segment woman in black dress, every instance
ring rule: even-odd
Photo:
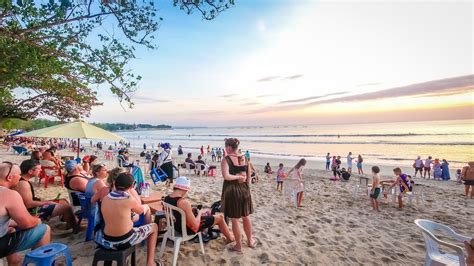
[[[247,242],[249,247],[254,248],[257,243],[252,234],[252,227],[249,215],[253,213],[253,208],[249,186],[250,182],[250,170],[248,166],[248,163],[242,155],[238,154],[238,147],[240,143],[238,139],[235,138],[225,139],[225,150],[227,154],[222,162],[221,161],[222,172],[224,179],[221,204],[225,216],[231,218],[232,222],[232,231],[235,237],[236,244],[229,249],[231,250],[241,252],[242,248],[241,238],[242,238],[239,226],[239,219],[242,218],[244,230],[247,237]]]

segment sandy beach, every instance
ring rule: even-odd
[[[415,178],[415,183],[424,189],[425,203],[408,205],[400,211],[391,200],[381,200],[381,213],[372,212],[366,192],[352,193],[353,182],[338,182],[330,181],[331,172],[322,170],[323,164],[310,164],[304,169],[305,190],[302,208],[295,209],[286,194],[275,191],[275,178],[263,175],[263,166],[268,160],[275,171],[280,160],[268,158],[256,158],[252,160],[260,172],[260,182],[251,186],[252,196],[255,212],[251,217],[255,236],[259,243],[255,249],[245,248],[242,254],[227,251],[223,237],[205,244],[205,256],[200,253],[198,244],[188,243],[181,246],[178,265],[244,265],[277,264],[282,265],[375,264],[420,265],[424,262],[425,248],[421,232],[413,221],[419,218],[428,219],[447,224],[461,234],[474,237],[474,200],[464,199],[464,186],[451,181],[445,182]],[[48,223],[52,226],[52,241],[67,244],[71,251],[74,265],[88,265],[92,263],[95,245],[94,241],[84,242],[84,232],[74,235],[64,229],[62,224],[55,218]],[[187,194],[191,202],[208,206],[220,199],[223,179],[219,173],[217,177],[198,177],[190,174],[193,189]],[[67,191],[56,184],[45,190],[42,186],[35,189],[41,198],[54,198],[59,191],[63,197],[67,197]],[[0,152],[0,159],[19,163],[28,157],[15,155],[2,148]],[[170,266],[172,259],[172,242],[169,240],[166,251],[160,260]],[[143,265],[145,261],[145,247],[138,247],[137,265]],[[386,180],[391,179],[391,166],[383,166],[382,171],[382,179]],[[162,186],[152,186],[154,190],[161,191],[165,196],[172,190]],[[296,162],[284,161],[287,170]],[[111,167],[115,165],[114,161],[101,160]],[[412,168],[404,166],[403,170],[412,175]],[[184,161],[184,157],[174,157],[175,163]],[[68,155],[68,152],[60,151],[60,155]],[[366,173],[370,170],[369,166],[365,166]],[[161,236],[157,244],[161,244]]]

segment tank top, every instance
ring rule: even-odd
[[[73,178],[77,177],[86,178],[84,179],[88,180],[88,178],[82,175],[73,175],[69,176],[69,175],[65,177],[65,182],[64,184],[67,189],[72,190],[70,186],[70,183]]]
[[[230,156],[226,156],[225,158],[229,166],[229,174],[234,175],[238,174],[242,172],[247,172],[248,167],[247,165],[239,166],[234,165],[234,164]]]
[[[173,210],[174,222],[174,227],[177,232],[182,233],[182,219],[181,214],[177,211]],[[180,199],[181,201],[182,197],[174,197],[166,196],[164,200],[164,202],[176,207],[179,208],[177,205]],[[187,229],[187,233],[190,234],[195,234],[188,226]]]
[[[0,216],[0,238],[4,236],[8,233],[9,224],[11,217],[6,214],[7,215]],[[7,189],[4,187],[0,186],[0,190],[2,190]]]

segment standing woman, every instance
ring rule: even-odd
[[[436,180],[441,180],[442,174],[441,166],[440,162],[438,158],[437,157],[434,161],[433,168],[433,178]]]
[[[299,161],[295,166],[295,167],[290,170],[287,175],[291,181],[290,186],[292,187],[293,191],[293,196],[295,200],[295,207],[302,207],[302,205],[301,204],[304,190],[304,186],[302,176],[302,172],[303,168],[306,164],[306,160],[303,158],[299,160]]]
[[[235,237],[236,244],[229,249],[233,251],[241,252],[242,248],[242,238],[239,226],[239,219],[242,218],[243,225],[247,240],[247,245],[252,248],[256,247],[257,241],[253,238],[251,221],[249,215],[253,213],[253,208],[250,190],[249,186],[250,182],[250,168],[247,161],[237,152],[240,141],[235,138],[225,139],[225,150],[227,154],[224,158],[221,163],[222,172],[224,179],[221,202],[223,211],[225,216],[231,218],[232,222],[232,231]]]
[[[364,174],[363,170],[362,166],[363,168],[363,159],[361,155],[359,153],[357,161],[358,174]]]
[[[442,159],[441,170],[442,168],[442,179],[445,180],[450,180],[449,165],[449,163],[444,159]]]
[[[158,164],[157,164],[166,174],[168,178],[167,183],[168,181],[168,185],[173,183],[173,179],[174,169],[171,154],[171,148],[169,143],[165,143],[161,144],[161,148],[163,148],[163,150],[159,155],[158,160]]]

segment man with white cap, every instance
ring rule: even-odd
[[[185,198],[186,194],[191,188],[190,180],[186,176],[181,176],[176,179],[173,189],[173,192],[164,199],[164,202],[179,208],[185,212],[186,218],[186,223],[188,234],[194,234],[212,226],[217,225],[226,238],[229,243],[234,241],[234,238],[230,232],[222,214],[208,215],[203,215],[201,210],[197,210],[197,215],[193,214],[193,209],[190,202]],[[179,212],[174,212],[175,222],[175,230],[181,234],[181,222],[182,218]]]
[[[66,188],[74,191],[85,192],[89,177],[82,173],[82,168],[80,164],[79,164],[74,160],[70,160],[65,162],[65,168],[67,172],[67,174],[65,178],[65,184],[64,184]]]

